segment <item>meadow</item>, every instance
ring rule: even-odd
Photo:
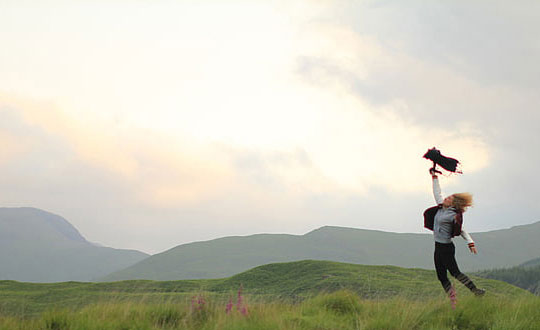
[[[444,299],[413,300],[402,297],[379,299],[363,299],[353,292],[347,291],[338,291],[333,293],[322,294],[295,304],[288,301],[258,301],[255,297],[245,296],[239,306],[237,299],[230,303],[222,298],[214,299],[201,293],[182,302],[166,302],[157,303],[122,301],[90,304],[80,309],[59,309],[47,310],[37,317],[9,316],[0,316],[0,329],[12,330],[21,329],[48,329],[52,330],[69,329],[248,329],[499,329],[540,329],[540,299],[534,296],[509,299],[490,297],[477,298],[472,296],[466,296],[459,300],[456,310]]]
[[[476,297],[458,285],[458,305],[454,310],[432,271],[385,266],[367,266],[321,261],[302,261],[261,266],[229,278],[212,280],[166,281],[129,281],[98,283],[71,282],[42,284],[0,281],[0,329],[187,329],[540,329],[540,298],[524,290],[499,281],[475,278],[479,285],[489,290],[485,297]]]

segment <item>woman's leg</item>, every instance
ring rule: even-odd
[[[434,255],[434,260],[437,276],[442,285],[444,290],[448,293],[452,286],[447,276],[447,263],[446,261],[447,257],[445,251],[444,245],[436,243]]]
[[[455,258],[455,247],[452,254],[448,257],[447,264],[448,269],[451,275],[461,282],[463,284],[470,290],[477,295],[484,295],[485,291],[477,288],[471,279],[460,271]]]
[[[435,253],[434,256],[436,269],[438,278],[442,285],[445,291],[449,297],[452,304],[452,308],[455,309],[457,301],[455,289],[452,284],[447,277],[448,261],[452,255],[449,250],[449,244],[444,244],[436,243]]]

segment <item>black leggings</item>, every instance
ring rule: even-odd
[[[453,243],[447,243],[447,244],[435,242],[435,246],[434,259],[437,276],[442,285],[446,292],[450,291],[451,283],[447,276],[447,270],[454,277],[464,284],[465,286],[471,290],[473,290],[476,288],[473,282],[464,274],[460,271],[455,258],[455,247]]]

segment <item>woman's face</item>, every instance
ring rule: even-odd
[[[448,207],[452,206],[453,201],[455,196],[451,195],[447,197],[443,200],[443,206]]]

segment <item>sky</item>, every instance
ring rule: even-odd
[[[461,162],[463,174],[446,174],[439,179],[445,194],[466,191],[474,194],[475,206],[466,213],[464,225],[469,232],[496,230],[540,221],[539,180],[536,175],[540,151],[540,64],[540,3],[536,1],[277,1],[218,1],[114,0],[106,1],[0,0],[0,207],[33,206],[63,216],[89,240],[108,246],[157,253],[181,244],[227,236],[273,233],[303,234],[326,225],[400,232],[423,233],[422,210],[434,204],[428,170],[432,164],[421,156],[432,146]]]

